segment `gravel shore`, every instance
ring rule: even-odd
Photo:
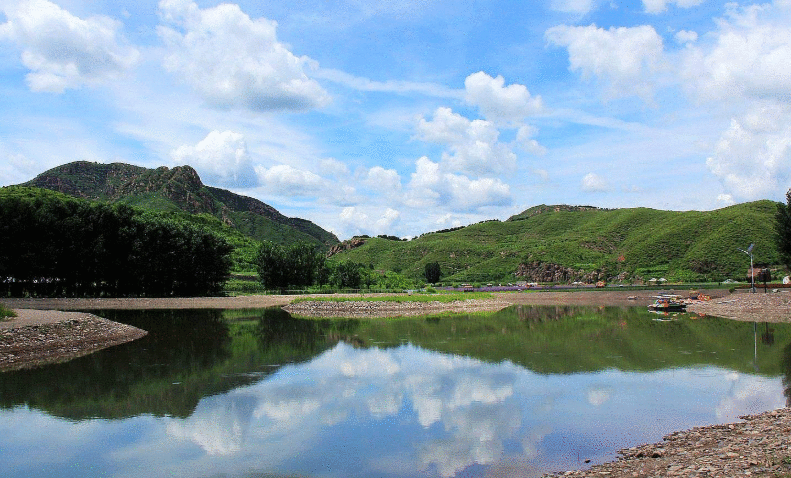
[[[91,314],[50,310],[40,310],[18,309],[16,318],[0,322],[0,372],[35,367],[51,363],[66,361],[109,347],[131,341],[144,336],[148,333],[132,326],[111,321]]]
[[[756,415],[740,417],[744,420],[738,423],[695,428],[673,433],[665,437],[662,443],[643,445],[621,450],[617,461],[594,466],[589,469],[559,473],[548,476],[625,478],[640,477],[754,477],[781,478],[791,476],[791,410],[785,408]]]
[[[493,312],[507,307],[513,304],[506,301],[497,299],[486,299],[482,300],[459,300],[445,303],[437,301],[429,302],[362,301],[347,301],[343,302],[329,301],[306,301],[287,305],[282,308],[292,315],[310,317],[370,318],[398,316],[417,316],[444,313],[464,313]]]
[[[734,320],[754,322],[768,322],[772,323],[791,322],[791,293],[784,291],[775,293],[740,293],[727,297],[715,298],[711,300],[694,304],[688,307],[689,312],[720,317]]]

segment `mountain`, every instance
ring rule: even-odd
[[[104,164],[79,161],[62,165],[44,172],[22,186],[45,188],[80,198],[126,204],[161,211],[181,211],[193,214],[210,214],[229,226],[254,239],[285,243],[300,241],[316,244],[326,249],[339,242],[338,237],[305,219],[286,217],[274,208],[256,199],[236,194],[226,190],[204,185],[195,170],[191,166],[163,167],[152,169],[121,163]]]
[[[754,243],[754,260],[757,265],[775,265],[781,262],[774,239],[774,219],[778,203],[766,200],[736,205],[712,211],[665,211],[646,208],[600,209],[588,206],[544,205],[533,207],[504,221],[487,221],[465,227],[424,234],[410,241],[397,241],[384,238],[359,238],[334,248],[336,259],[356,261],[382,270],[399,270],[407,276],[418,278],[422,276],[427,263],[439,262],[444,282],[509,282],[517,280],[570,283],[574,281],[593,282],[600,280],[629,282],[663,277],[669,280],[702,281],[719,281],[728,278],[744,280],[750,265],[750,259],[738,250]]]

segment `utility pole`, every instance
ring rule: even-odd
[[[751,280],[751,292],[754,293],[756,292],[755,283],[752,251],[755,243],[751,243],[749,247],[745,250],[739,248],[738,250],[746,254],[750,257],[750,262],[751,268],[750,266]]]

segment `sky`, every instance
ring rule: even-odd
[[[53,167],[73,161],[122,162],[151,168],[191,165],[206,184],[260,199],[288,216],[307,218],[344,239],[359,234],[413,237],[425,232],[511,216],[538,204],[588,205],[611,208],[640,207],[675,210],[710,210],[757,199],[783,200],[791,185],[791,0],[762,3],[691,0],[606,1],[602,0],[406,0],[385,3],[359,0],[240,1],[236,3],[191,1],[0,0],[0,186],[22,183]]]

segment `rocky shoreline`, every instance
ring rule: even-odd
[[[449,302],[441,302],[437,301],[427,302],[366,301],[305,301],[286,305],[283,309],[293,315],[308,317],[315,317],[370,318],[400,316],[417,316],[446,313],[467,313],[490,312],[497,311],[512,305],[508,302],[497,299],[483,299],[481,300],[460,300]]]
[[[138,328],[108,320],[91,314],[73,312],[17,310],[20,317],[0,323],[0,372],[36,367],[47,364],[67,361],[102,349],[131,341],[145,336],[147,332]]]
[[[776,293],[747,293],[743,292],[727,297],[714,298],[709,301],[700,302],[687,307],[689,312],[725,318],[733,320],[777,323],[784,322],[791,322],[791,293],[785,291]]]
[[[776,478],[791,476],[791,410],[784,408],[760,414],[740,417],[743,421],[737,423],[694,428],[690,430],[675,432],[665,437],[662,443],[643,445],[621,450],[617,461],[596,465],[586,470],[568,471],[545,476],[560,477],[597,477],[620,478],[645,477],[731,477],[742,476]]]

